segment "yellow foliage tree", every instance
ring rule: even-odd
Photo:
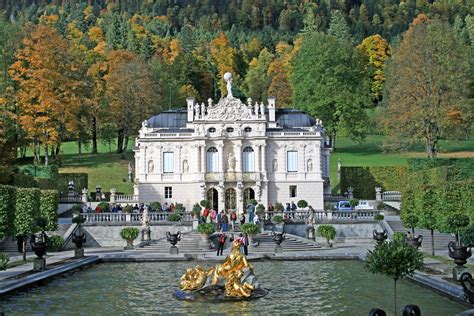
[[[210,52],[213,59],[217,68],[219,77],[223,78],[224,73],[229,72],[233,73],[235,81],[237,76],[235,64],[235,53],[234,48],[231,47],[228,39],[224,33],[220,32],[218,36],[210,42]],[[222,95],[226,95],[226,84],[223,80],[219,80],[219,87]]]

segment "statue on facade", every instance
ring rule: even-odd
[[[308,225],[313,225],[314,223],[315,214],[315,210],[311,207],[313,206],[309,206],[307,212],[305,216],[305,223]]]
[[[232,99],[233,98],[232,89],[232,74],[230,72],[226,72],[224,75],[224,79],[227,83],[227,93],[228,91],[227,97],[228,99]]]
[[[183,173],[187,173],[189,171],[189,167],[188,162],[189,161],[185,160],[183,162]]]
[[[229,153],[228,168],[228,172],[234,172],[235,168],[236,160],[234,156],[233,152],[231,152]]]
[[[148,161],[148,173],[154,173],[154,165],[153,160],[149,160],[151,161]]]
[[[308,159],[307,164],[307,172],[312,172],[313,170],[313,166],[312,159]]]
[[[273,171],[278,171],[278,163],[277,159],[274,159],[273,162]]]
[[[150,239],[150,221],[148,213],[148,206],[146,205],[145,204],[144,209],[141,219],[142,227],[142,237],[143,241],[149,241]]]
[[[260,107],[260,114],[263,116],[265,113],[265,109],[264,104],[265,103],[261,102]]]

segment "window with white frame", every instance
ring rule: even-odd
[[[218,150],[214,147],[210,147],[207,151],[207,172],[218,172]]]
[[[172,187],[165,187],[165,199],[171,199],[172,197]]]
[[[174,171],[174,156],[173,152],[164,152],[163,155],[163,172],[166,173],[173,173]]]
[[[298,157],[297,151],[288,151],[287,154],[287,172],[297,172],[298,165],[297,161]]]
[[[254,151],[252,147],[245,147],[243,151],[243,172],[255,172]]]

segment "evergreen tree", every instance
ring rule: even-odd
[[[328,34],[343,40],[346,40],[351,41],[352,39],[349,27],[341,11],[337,10],[335,11],[334,11],[331,17],[330,26],[329,24]]]

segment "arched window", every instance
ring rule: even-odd
[[[255,170],[254,155],[254,151],[252,147],[245,147],[243,151],[243,172],[254,172]]]
[[[247,133],[252,131],[252,128],[250,127],[245,127],[244,129],[245,133],[246,131]]]
[[[218,150],[214,147],[210,147],[207,151],[207,172],[218,172]]]

